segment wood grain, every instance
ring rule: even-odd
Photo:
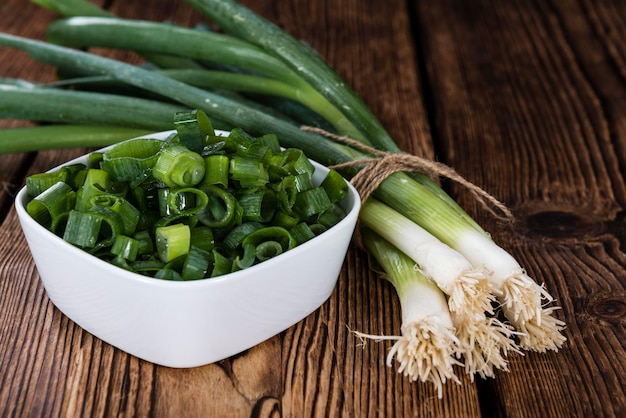
[[[615,97],[624,96],[624,79],[609,66],[598,65],[600,59],[620,59],[617,39],[608,35],[625,12],[614,13],[615,4],[589,2],[585,11],[575,2],[516,2],[476,1],[470,5],[452,1],[418,5],[416,14],[419,19],[433,93],[435,129],[440,157],[462,173],[471,173],[470,180],[480,184],[512,208],[519,221],[514,230],[503,229],[486,218],[486,224],[496,239],[515,255],[534,277],[541,278],[563,307],[562,317],[567,319],[569,343],[560,354],[531,354],[522,359],[512,359],[510,372],[484,384],[483,389],[509,395],[501,398],[493,413],[502,416],[620,416],[625,413],[624,292],[626,274],[623,249],[623,235],[613,235],[610,226],[624,217],[624,136],[614,135],[624,118],[624,110],[615,105]],[[466,193],[460,190],[457,198],[481,217],[480,209]],[[597,48],[582,48],[591,44],[604,44],[612,53],[609,57]],[[604,39],[594,35],[599,29],[607,32]],[[605,311],[618,312],[607,317]]]
[[[510,371],[475,383],[463,375],[462,385],[448,384],[440,401],[431,385],[411,382],[383,364],[391,343],[359,340],[352,331],[391,335],[400,333],[400,307],[393,288],[368,268],[366,256],[357,247],[350,248],[333,295],[320,309],[286,331],[245,352],[218,363],[192,369],[170,369],[139,360],[90,335],[60,313],[48,300],[12,209],[13,197],[27,174],[46,170],[86,151],[79,149],[0,156],[0,416],[82,416],[289,417],[294,416],[397,417],[620,417],[626,414],[626,157],[626,3],[616,0],[525,0],[367,1],[245,1],[246,5],[312,46],[356,90],[404,150],[445,162],[507,204],[519,220],[512,228],[497,223],[467,192],[451,184],[444,184],[453,196],[556,297],[563,309],[557,315],[566,321],[568,342],[559,353],[532,353],[510,356]],[[151,0],[102,2],[120,16],[195,25],[203,18],[183,1]],[[0,7],[0,31],[42,39],[53,14],[22,0],[6,0]],[[0,47],[0,76],[45,81],[55,78],[52,70],[15,51]],[[138,63],[136,54],[99,50],[96,52]],[[0,121],[0,128],[26,125],[24,121]]]

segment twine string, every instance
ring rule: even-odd
[[[469,190],[484,209],[500,220],[513,223],[514,219],[512,212],[502,203],[493,196],[478,186],[465,179],[452,168],[444,164],[414,155],[406,153],[395,153],[382,151],[345,136],[337,135],[316,127],[302,126],[301,130],[316,133],[373,155],[375,157],[359,159],[331,166],[330,168],[337,169],[363,165],[363,168],[349,180],[359,193],[362,201],[366,200],[387,177],[397,172],[415,172],[425,174],[433,178],[442,177],[454,181]],[[497,208],[503,215],[499,215],[491,207]]]

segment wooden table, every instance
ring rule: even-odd
[[[496,378],[472,382],[463,375],[461,385],[447,384],[441,401],[431,385],[410,382],[384,364],[390,342],[371,342],[363,347],[350,330],[379,334],[399,334],[400,305],[391,286],[368,269],[365,255],[355,248],[350,249],[334,293],[319,310],[281,334],[241,354],[215,364],[192,369],[170,369],[139,360],[95,338],[71,322],[51,304],[40,281],[11,204],[28,173],[41,172],[85,151],[78,149],[0,156],[0,416],[136,416],[177,417],[237,416],[456,417],[626,417],[626,49],[626,2],[619,0],[566,0],[314,1],[245,0],[252,9],[313,46],[361,96],[405,151],[443,161],[508,205],[518,220],[513,229],[503,226],[481,208],[466,190],[446,184],[448,191],[557,298],[563,309],[556,315],[567,322],[567,342],[559,353],[512,355],[509,373],[498,373]],[[185,1],[109,1],[103,3],[122,16],[192,25],[203,20]],[[0,7],[1,31],[41,39],[54,15],[23,0],[4,0]],[[0,47],[0,76],[45,81],[55,78],[50,68],[30,61],[26,55]],[[135,55],[106,52],[116,57],[136,61]],[[27,122],[4,121],[0,128],[20,126]]]

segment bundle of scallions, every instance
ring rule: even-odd
[[[380,123],[346,83],[312,49],[233,0],[186,0],[222,30],[217,32],[205,27],[185,28],[169,23],[120,19],[84,0],[32,0],[64,16],[48,26],[48,43],[0,33],[0,45],[27,51],[33,59],[55,66],[61,76],[58,82],[42,85],[23,80],[0,79],[0,117],[47,122],[46,126],[0,130],[0,152],[21,152],[64,147],[104,146],[151,131],[169,129],[175,111],[200,108],[210,116],[216,128],[229,129],[240,127],[253,134],[277,133],[282,146],[300,148],[311,158],[327,165],[344,164],[341,172],[348,180],[369,167],[367,162],[378,156],[365,148],[357,147],[300,127],[312,126],[391,154],[402,153]],[[563,322],[552,316],[557,307],[549,293],[526,274],[517,261],[500,246],[426,174],[400,171],[388,175],[365,201],[360,216],[362,228],[361,241],[382,274],[394,284],[402,306],[401,336],[359,336],[395,340],[387,361],[390,366],[395,357],[401,372],[413,380],[432,381],[442,394],[442,384],[449,380],[459,382],[455,368],[461,366],[469,376],[493,377],[497,370],[507,370],[507,354],[511,352],[558,350],[564,342]],[[145,65],[136,66],[77,49],[90,46],[136,51],[145,58]],[[64,112],[58,112],[57,103],[63,103]]]

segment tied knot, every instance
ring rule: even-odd
[[[432,178],[442,177],[456,182],[469,190],[485,209],[497,218],[511,223],[515,220],[512,212],[502,203],[493,196],[478,186],[465,179],[452,168],[442,163],[406,153],[396,153],[382,151],[345,136],[336,135],[319,128],[302,126],[302,130],[319,134],[373,155],[373,157],[356,159],[348,162],[335,165],[328,167],[335,169],[358,166],[363,166],[349,181],[358,191],[362,201],[366,200],[387,177],[397,172],[412,172],[425,174]],[[496,208],[502,215],[497,214],[492,208]]]

